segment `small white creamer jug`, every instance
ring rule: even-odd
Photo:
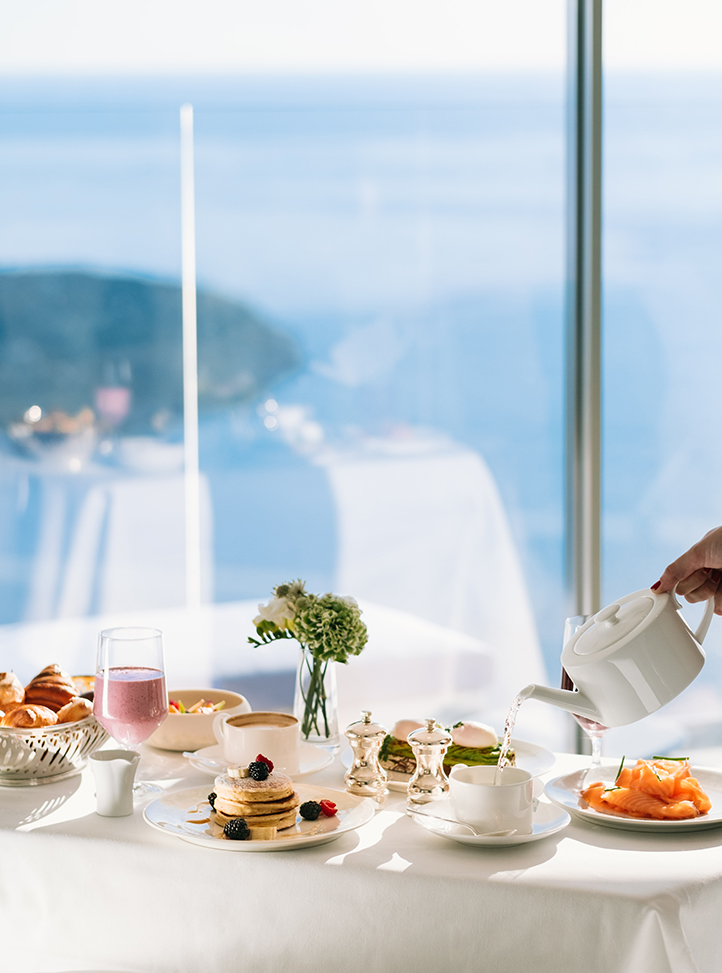
[[[120,750],[100,750],[91,754],[89,762],[95,780],[97,805],[97,813],[102,816],[111,817],[127,816],[133,813],[133,787],[136,770],[141,756],[137,751]]]

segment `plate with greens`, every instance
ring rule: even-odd
[[[515,756],[515,766],[525,769],[535,777],[547,772],[554,766],[556,759],[552,752],[538,745],[513,738],[512,746]],[[446,754],[452,757],[453,763],[444,765],[448,773],[450,767],[457,763],[467,763],[467,765],[495,765],[498,761],[500,746],[481,750],[474,748],[466,748],[451,745]],[[405,791],[413,773],[394,770],[387,770],[389,789],[396,791]],[[405,748],[401,756],[410,756],[413,761],[413,755],[408,744],[396,740],[392,737],[387,737],[384,742],[387,750],[400,744]],[[341,755],[342,762],[346,768],[350,767],[353,760],[352,750],[348,748]]]

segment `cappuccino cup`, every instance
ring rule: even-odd
[[[451,801],[454,813],[458,821],[472,826],[482,832],[513,830],[520,834],[532,834],[533,778],[527,770],[506,766],[498,774],[498,783],[494,783],[498,773],[496,766],[467,766],[460,763],[452,768],[449,779]]]
[[[290,714],[274,712],[251,712],[243,714],[220,714],[214,720],[213,731],[223,750],[224,758],[232,765],[246,765],[255,760],[259,753],[273,761],[275,770],[291,775],[299,773],[299,746],[300,738],[298,719]]]

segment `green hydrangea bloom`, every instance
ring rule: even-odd
[[[285,617],[282,628],[271,618],[260,615],[254,620],[258,638],[248,638],[249,643],[259,646],[283,638],[294,638],[316,659],[323,662],[334,661],[346,664],[350,656],[359,654],[367,643],[367,629],[361,618],[361,611],[353,598],[339,596],[328,593],[321,596],[306,592],[304,581],[299,580],[279,585],[274,589],[274,599],[283,601],[288,608],[291,619]],[[267,606],[258,606],[263,613],[273,606],[273,601]]]
[[[307,648],[311,655],[320,660],[347,663],[349,656],[360,654],[367,642],[367,629],[361,618],[360,608],[352,599],[346,599],[329,593],[321,596],[305,595],[296,602],[295,635],[296,639]]]

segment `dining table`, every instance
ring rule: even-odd
[[[567,973],[717,973],[722,967],[722,827],[654,833],[598,826],[573,814],[567,826],[541,839],[514,845],[470,845],[433,832],[406,814],[406,794],[395,790],[374,807],[365,824],[322,844],[303,844],[270,853],[235,853],[228,840],[199,845],[150,826],[144,818],[144,805],[198,788],[213,790],[213,773],[180,754],[142,745],[138,775],[161,791],[137,801],[133,815],[113,818],[97,815],[93,777],[88,768],[69,778],[40,786],[0,787],[0,969],[18,973],[59,973],[63,971],[127,971],[131,973],[342,973],[416,971],[420,973]],[[344,790],[344,754],[336,754],[328,765],[303,781],[305,787]],[[590,758],[561,753],[539,784],[583,769]]]

